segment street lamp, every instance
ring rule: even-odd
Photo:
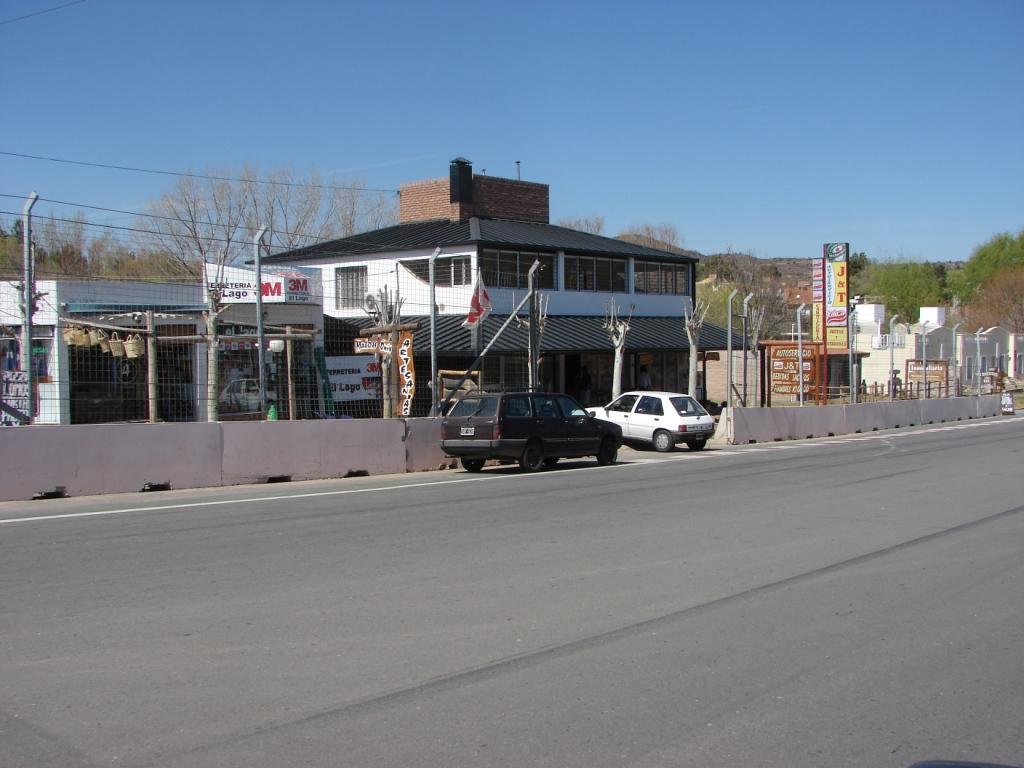
[[[856,358],[856,352],[855,348],[857,323],[854,320],[859,297],[856,297],[850,301],[852,311],[848,311],[848,371],[850,387],[850,403],[856,403],[858,399],[860,376],[855,374]]]
[[[257,357],[259,372],[259,388],[260,418],[264,420],[267,416],[267,410],[265,356],[265,347],[266,343],[263,318],[262,285],[262,272],[261,261],[262,249],[264,244],[263,239],[267,231],[267,227],[261,227],[253,239],[255,266],[257,330],[257,342],[258,348]]]
[[[732,348],[732,317],[733,319],[732,307],[733,299],[738,294],[738,289],[733,289],[728,298],[727,304],[728,308],[727,329],[727,395],[726,404],[731,414],[732,402],[733,363]]]
[[[802,407],[804,403],[804,377],[803,368],[802,319],[803,311],[807,304],[802,302],[797,309],[796,314],[797,341],[798,347],[798,393],[799,405]]]
[[[953,337],[952,341],[953,351],[953,368],[957,385],[955,394],[959,394],[960,370],[957,353],[958,339],[957,330],[964,323],[958,322],[953,326],[952,333]],[[948,377],[947,380],[947,397],[949,396],[948,387]]]
[[[923,374],[925,394],[925,398],[928,399],[928,387],[927,344],[928,340],[927,333],[927,328],[929,324],[929,320],[922,320],[922,345],[923,367]]]
[[[894,398],[895,381],[894,376],[894,329],[894,325],[900,314],[895,314],[890,318],[889,325],[889,335],[887,340],[889,349],[889,401],[892,402]]]
[[[976,365],[977,387],[977,394],[982,395],[982,387],[981,370],[980,366],[981,362],[980,349],[980,338],[982,334],[987,334],[995,330],[995,325],[986,330],[979,327],[975,334],[976,342]]]
[[[745,408],[747,404],[747,367],[748,363],[747,359],[748,351],[748,306],[754,295],[751,291],[744,299],[742,304],[743,310],[742,318],[743,324],[743,405]]]

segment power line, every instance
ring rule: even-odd
[[[28,159],[124,171],[209,180],[262,184],[298,188],[308,188],[334,190],[391,193],[399,193],[396,189],[361,187],[351,186],[310,184],[298,182],[289,182],[198,174],[189,172],[179,172],[118,165],[34,155],[5,151],[0,151],[0,155]]]
[[[74,0],[61,5],[38,11],[2,21],[0,21],[0,26],[16,22],[55,11],[85,2],[85,0]]]
[[[78,224],[82,226],[100,228],[106,230],[148,235],[155,238],[170,239],[181,241],[200,241],[233,245],[243,248],[251,245],[244,237],[231,238],[203,235],[194,232],[174,233],[128,226],[98,223],[79,219],[67,219],[62,217],[33,214],[32,219],[60,223]],[[309,256],[313,258],[322,258],[348,256],[354,256],[350,251],[318,248],[316,253]],[[341,238],[348,244],[355,245],[361,244],[377,246],[380,244],[360,240],[356,237]],[[21,213],[7,210],[0,210],[0,215],[16,216],[20,219]],[[250,228],[244,225],[239,225],[239,229],[249,230]],[[5,197],[15,197],[11,195],[1,195]],[[182,223],[189,223],[182,220],[176,220]],[[286,250],[296,250],[294,247]]]
[[[134,216],[150,219],[170,221],[191,226],[196,225],[225,228],[229,226],[227,224],[195,220],[186,220],[179,217],[162,215],[154,213],[123,210],[40,197],[37,201],[76,208]],[[274,229],[273,234],[304,238],[312,240],[322,237],[318,235]],[[24,199],[24,195],[17,195],[0,193],[0,197],[19,199]],[[60,219],[73,223],[78,219]],[[158,233],[170,236],[173,233]],[[239,227],[245,226],[240,223]]]

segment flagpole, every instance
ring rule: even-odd
[[[452,394],[458,391],[469,377],[471,373],[497,340],[504,331],[517,316],[519,311],[530,301],[532,293],[528,292],[527,296],[513,309],[509,316],[495,334],[487,345],[480,353],[456,384],[451,390]],[[447,407],[451,400],[451,396],[447,396],[442,406],[442,412],[447,411]],[[537,263],[535,264],[531,269],[536,269]]]
[[[435,261],[441,250],[440,247],[436,247],[430,257],[429,262],[430,318],[431,375],[431,416],[436,416],[438,412],[439,397],[438,392],[439,385],[438,376],[438,366],[436,336],[436,325],[437,313],[436,294]]]

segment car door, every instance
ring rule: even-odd
[[[636,393],[628,393],[622,395],[602,409],[591,409],[602,419],[617,424],[622,430],[623,436],[628,436],[628,426],[632,412],[639,398]]]
[[[514,454],[522,451],[529,439],[538,432],[531,408],[531,397],[526,394],[509,394],[504,397],[501,418],[501,435],[502,443]]]
[[[549,394],[533,394],[531,397],[533,409],[533,431],[543,442],[545,456],[557,456],[564,455],[566,451],[566,431],[563,417],[554,396]]]
[[[654,432],[661,428],[665,428],[667,423],[665,417],[663,405],[660,397],[649,395],[640,395],[633,411],[630,415],[628,425],[628,436],[634,440],[652,441]]]
[[[556,399],[563,416],[563,420],[566,451],[569,455],[579,456],[596,455],[602,436],[602,432],[596,418],[589,415],[584,407],[572,398],[566,395],[558,395]]]

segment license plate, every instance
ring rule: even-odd
[[[475,436],[475,427],[471,426],[462,426],[460,432],[460,436]]]

